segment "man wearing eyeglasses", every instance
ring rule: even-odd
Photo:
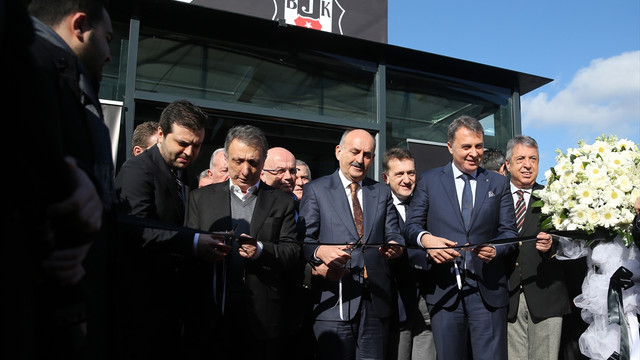
[[[268,150],[264,166],[260,178],[266,184],[283,191],[289,194],[293,194],[293,190],[295,186],[297,169],[296,171],[296,160],[294,155],[287,149],[280,147],[274,147]]]

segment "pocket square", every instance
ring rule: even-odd
[[[490,191],[488,193],[488,197],[490,198],[496,196],[494,192]]]

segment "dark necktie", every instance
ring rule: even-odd
[[[464,181],[464,186],[462,196],[462,201],[461,211],[464,224],[466,230],[469,230],[471,221],[471,216],[473,208],[473,201],[472,192],[470,184],[470,180],[471,176],[465,173],[461,176]]]
[[[180,198],[182,207],[181,210],[184,211],[185,207],[184,182],[180,179],[180,173],[182,173],[178,170],[172,170],[172,173],[174,177],[176,183],[177,191],[179,198]]]
[[[350,183],[351,196],[353,209],[354,220],[359,237],[362,238],[363,234],[363,212],[357,196],[357,191],[359,184],[357,183]]]
[[[518,197],[517,204],[516,202],[515,208],[515,212],[517,229],[518,233],[521,233],[526,210],[526,206],[524,196],[524,192],[521,190],[517,190],[516,193]]]

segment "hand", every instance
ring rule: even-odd
[[[326,264],[320,264],[312,268],[312,275],[316,275],[321,276],[331,281],[339,281],[342,277],[350,272],[350,270],[345,268],[333,269],[329,268]]]
[[[402,247],[398,245],[398,243],[394,241],[390,241],[389,243],[384,245],[379,248],[380,253],[387,259],[394,259],[400,257],[403,253],[403,249]]]
[[[63,250],[55,250],[41,263],[42,267],[49,276],[61,286],[66,286],[75,284],[81,280],[85,274],[85,270],[82,265],[91,245],[91,243],[87,243],[80,246],[72,248],[68,248]]]
[[[243,233],[238,239],[240,242],[240,246],[238,250],[240,255],[245,258],[250,259],[256,254],[257,250],[257,241],[248,235]]]
[[[197,255],[201,257],[205,260],[209,262],[216,262],[222,260],[231,250],[231,246],[224,244],[224,236],[220,235],[209,234],[205,234],[201,233],[198,238],[197,249]]]
[[[490,245],[485,244],[474,247],[471,251],[478,256],[481,260],[485,262],[489,262],[493,260],[496,256],[496,249],[495,247],[491,245]]]
[[[443,247],[452,247],[458,244],[445,238],[439,237],[434,236],[430,234],[424,234],[421,238],[421,242],[422,246],[426,248],[429,255],[435,262],[439,264],[452,261],[456,258],[460,256],[459,252],[452,248],[448,249]],[[442,248],[444,249],[428,249],[431,248]]]
[[[67,156],[65,159],[71,174],[75,187],[70,197],[50,206],[47,210],[47,214],[52,218],[58,218],[79,231],[85,233],[93,233],[98,231],[102,225],[103,206],[102,201],[94,185],[86,173],[78,167],[74,158]]]
[[[536,247],[536,249],[544,253],[550,250],[553,240],[552,242],[552,237],[551,235],[544,232],[540,232],[537,236]]]
[[[640,197],[638,197],[635,202],[634,205],[634,209],[636,214],[640,214]]]
[[[352,248],[352,244],[345,247],[344,245],[319,245],[316,251],[316,257],[323,261],[329,268],[334,269],[341,269],[346,265],[347,261],[351,259],[350,252]]]

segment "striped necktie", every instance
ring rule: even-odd
[[[519,196],[515,206],[515,211],[517,230],[519,234],[521,233],[524,221],[525,214],[526,210],[526,206],[524,196],[524,191],[522,190],[517,190],[515,195]]]
[[[184,188],[184,184],[182,180],[180,178],[181,174],[181,170],[173,170],[171,171],[174,177],[174,179],[176,183],[177,192],[182,204],[182,208],[183,212],[186,207],[185,200]]]

